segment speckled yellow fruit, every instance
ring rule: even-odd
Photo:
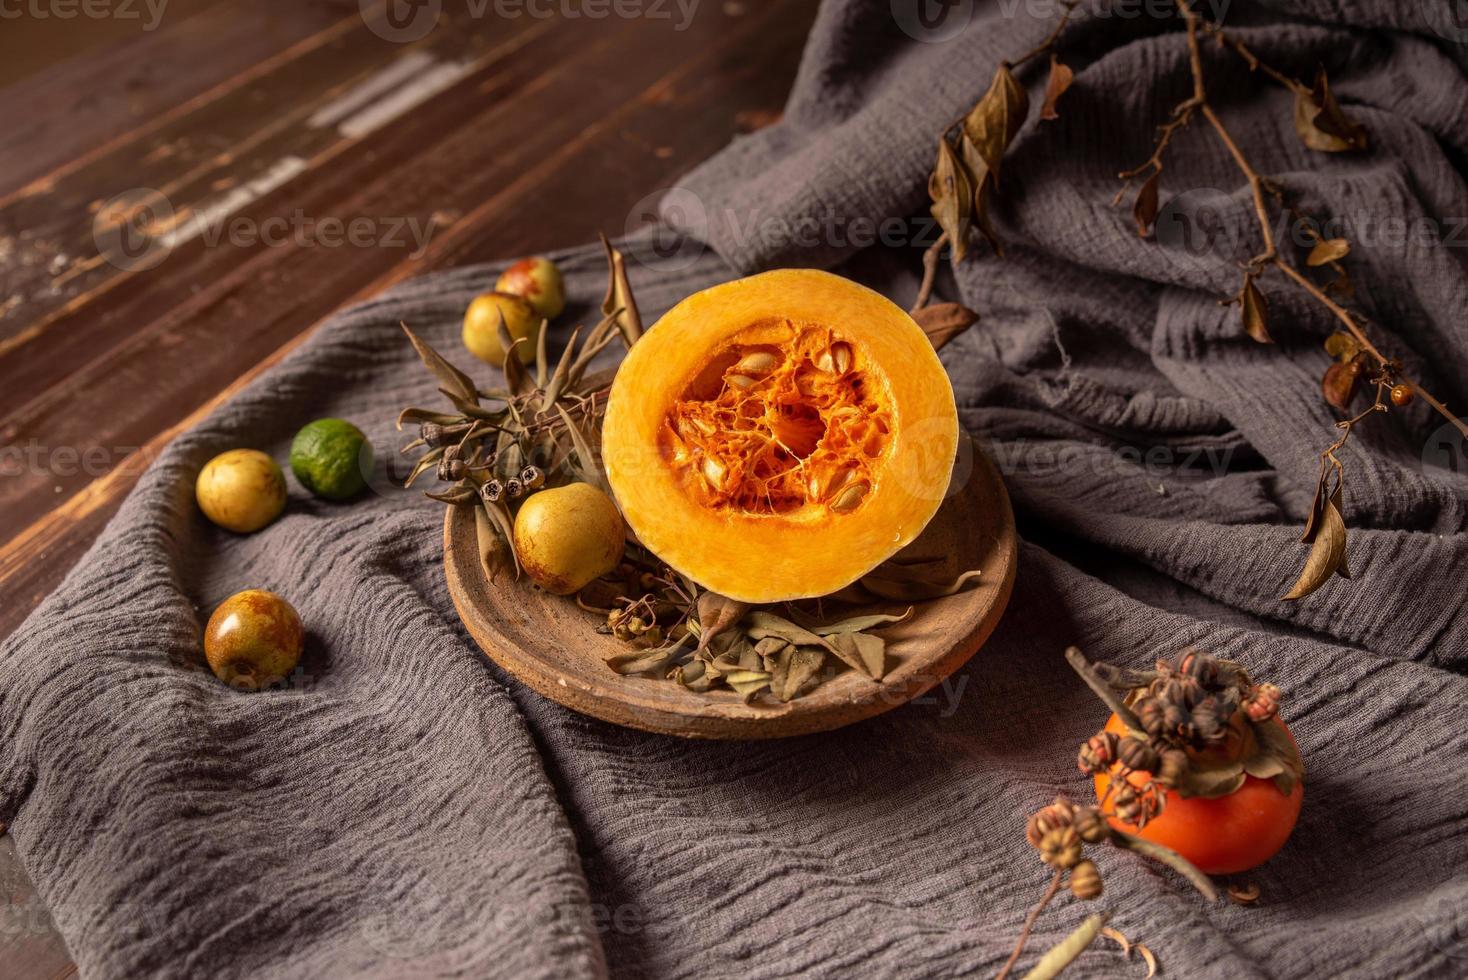
[[[573,483],[565,486],[539,491],[524,501],[514,524],[514,543],[519,561],[535,583],[547,591],[559,595],[571,595],[616,567],[622,559],[625,546],[625,530],[621,516],[612,500],[602,491],[587,483]]]
[[[275,593],[266,590],[252,589],[237,593],[224,601],[210,617],[205,631],[204,644],[205,655],[211,669],[218,678],[230,686],[246,690],[259,690],[281,681],[295,669],[304,648],[304,629],[298,613],[290,603]]]
[[[506,293],[523,297],[539,316],[552,320],[563,311],[565,306],[564,284],[560,270],[554,263],[543,257],[533,257],[520,260],[507,268],[498,279],[494,287],[496,292]]]
[[[207,518],[220,527],[240,533],[251,533],[268,525],[280,515],[286,504],[286,483],[281,469],[270,456],[257,450],[237,449],[220,454],[209,461],[198,475],[195,488],[197,502]]]
[[[498,367],[503,366],[505,359],[505,350],[499,337],[498,324],[502,316],[511,341],[524,339],[516,348],[516,353],[522,365],[534,362],[542,319],[524,298],[505,293],[491,292],[475,298],[466,311],[463,326],[463,341],[466,348],[477,358]]]

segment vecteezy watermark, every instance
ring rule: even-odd
[[[915,40],[926,43],[937,43],[953,39],[965,31],[974,20],[975,0],[889,0],[892,17],[902,32]],[[1179,19],[1181,15],[1174,0],[1111,0],[1105,3],[1085,5],[1084,12],[1088,19]],[[999,0],[995,7],[1002,18],[1009,19],[1021,14],[1038,23],[1057,20],[1065,14],[1067,0]],[[1197,0],[1193,6],[1216,23],[1223,23],[1232,0]]]
[[[687,31],[702,0],[449,0],[471,20],[491,19],[513,20],[522,18],[601,21],[611,18],[671,23],[674,32]],[[364,22],[373,33],[385,40],[396,43],[408,43],[422,39],[437,25],[444,10],[444,0],[388,0],[385,10],[378,0],[359,0],[359,9]]]
[[[97,20],[141,21],[141,31],[150,32],[158,28],[169,0],[0,0],[0,21],[22,19],[70,21],[79,18]]]
[[[1468,440],[1458,426],[1450,422],[1442,425],[1433,432],[1424,445],[1422,456],[1423,471],[1429,474],[1453,474],[1450,478],[1455,482],[1460,493],[1468,491]],[[1460,423],[1468,425],[1468,419],[1459,419]]]
[[[165,195],[151,188],[135,188],[102,203],[93,219],[93,236],[98,252],[109,264],[129,272],[150,269],[163,262],[174,249],[196,239],[209,249],[224,244],[240,248],[293,246],[298,247],[408,249],[408,257],[416,259],[424,253],[437,226],[435,219],[412,216],[312,216],[301,209],[261,218],[232,214],[253,199],[226,197],[183,212],[176,210]]]
[[[891,0],[891,12],[894,20],[903,33],[916,40],[927,43],[937,43],[949,40],[959,35],[967,28],[973,17],[974,0]]]
[[[657,267],[672,271],[690,267],[704,254],[712,237],[729,246],[741,248],[762,242],[800,249],[860,250],[877,244],[887,248],[915,247],[925,249],[939,238],[942,230],[930,216],[911,217],[852,215],[829,209],[818,213],[787,215],[757,209],[709,208],[698,195],[683,186],[649,193],[631,207],[624,228],[629,237],[648,227],[654,227],[652,249]]]

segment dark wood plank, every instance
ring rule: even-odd
[[[238,3],[221,0],[168,0],[154,29],[146,29],[152,19],[141,2],[131,5],[138,19],[77,17],[66,21],[25,17],[4,21],[7,57],[0,60],[0,103],[6,107],[6,139],[0,143],[0,197],[116,138],[153,125],[186,102],[230,81],[270,57],[330,28],[356,12],[321,3],[275,0],[265,3]],[[36,59],[48,59],[42,68]]]

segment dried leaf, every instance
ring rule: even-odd
[[[1364,373],[1353,369],[1349,363],[1338,363],[1329,364],[1322,378],[1321,385],[1323,398],[1333,407],[1342,412],[1347,410],[1359,391]]]
[[[1003,247],[991,224],[988,212],[989,198],[993,189],[994,178],[987,165],[967,134],[960,136],[959,147],[960,156],[968,171],[973,191],[973,213],[972,226],[978,230],[994,250],[997,257],[1003,257]]]
[[[913,318],[923,330],[935,349],[940,349],[953,339],[967,330],[979,320],[979,315],[961,304],[952,302],[946,302],[927,305],[913,313]]]
[[[547,405],[555,403],[562,393],[566,391],[573,359],[573,355],[581,329],[577,327],[573,331],[552,375],[547,382],[540,383],[543,389],[542,404]],[[543,325],[541,333],[542,340],[549,331]]]
[[[402,324],[402,328],[425,366],[438,379],[442,386],[471,404],[478,405],[478,395],[476,387],[469,377],[442,357],[438,352],[414,333],[406,324]]]
[[[448,414],[420,408],[406,408],[400,413],[396,425],[398,431],[402,430],[405,424],[415,424],[432,423],[440,425],[451,425],[460,423],[464,420],[461,416]]]
[[[1053,980],[1089,946],[1100,933],[1108,918],[1108,914],[1102,913],[1090,916],[1061,942],[1046,952],[1037,963],[1025,976],[1024,980]]]
[[[463,481],[441,492],[425,491],[425,496],[440,502],[452,505],[462,505],[478,501],[480,496],[478,488],[470,482]]]
[[[1043,103],[1040,115],[1040,120],[1053,120],[1059,118],[1057,110],[1057,102],[1073,83],[1074,73],[1069,67],[1060,61],[1057,55],[1051,54],[1050,69]]]
[[[418,459],[403,484],[405,489],[410,488],[423,473],[435,467],[444,453],[444,447],[437,447],[430,450]]]
[[[485,513],[503,545],[503,549],[499,552],[500,564],[503,565],[503,556],[507,553],[513,565],[515,577],[518,578],[521,572],[521,568],[513,540],[513,521],[510,516],[507,505],[504,501],[491,502],[481,499],[482,506],[476,512],[476,522],[480,513]],[[483,545],[483,539],[481,534],[481,545]],[[481,546],[481,556],[484,552]],[[476,528],[482,527],[477,523]]]
[[[595,453],[585,435],[563,406],[557,403],[554,407],[560,416],[567,430],[577,457],[580,472],[585,481],[597,487],[610,496],[610,489]]]
[[[482,567],[489,581],[494,582],[500,572],[515,560],[514,550],[511,542],[501,534],[492,517],[484,506],[475,508],[476,537],[477,547]],[[518,563],[515,567],[518,576]]]
[[[1326,352],[1332,357],[1342,361],[1348,361],[1360,351],[1359,343],[1351,334],[1341,331],[1336,331],[1327,338],[1324,345]]]
[[[1140,188],[1133,207],[1133,217],[1138,236],[1143,238],[1147,237],[1155,222],[1159,208],[1159,191],[1160,171],[1154,170]]]
[[[787,664],[785,682],[779,693],[780,700],[787,702],[797,696],[803,687],[815,677],[824,665],[827,651],[817,647],[792,648]]]
[[[606,659],[606,665],[616,673],[626,675],[659,672],[685,651],[686,639],[673,644],[648,650],[635,649],[616,654]]]
[[[725,683],[748,700],[761,691],[769,687],[773,676],[767,672],[750,670],[738,670],[723,675]]]
[[[1009,145],[1022,126],[1028,113],[1028,96],[1007,65],[1000,64],[988,90],[966,117],[963,124],[964,131],[985,163],[996,187],[999,182],[1002,158]]]
[[[1323,474],[1322,475],[1312,502],[1311,509],[1305,528],[1299,540],[1303,543],[1313,543],[1316,535],[1328,496],[1326,492],[1327,482]]]
[[[1170,867],[1184,877],[1209,902],[1217,901],[1218,895],[1212,881],[1199,869],[1176,852],[1162,845],[1132,835],[1113,827],[1111,833],[1111,841],[1118,846]]]
[[[815,634],[828,637],[839,634],[865,631],[874,628],[900,623],[910,618],[915,610],[910,605],[902,614],[867,614],[822,624],[795,609],[791,614],[804,626]]]
[[[613,317],[628,349],[642,336],[643,327],[638,307],[632,292],[626,270],[625,257],[603,234],[601,238],[606,252],[609,268],[609,284],[600,309],[605,317]]]
[[[699,635],[698,650],[704,650],[711,641],[737,623],[749,611],[749,604],[709,591],[699,593],[695,603],[696,619]]]
[[[1317,267],[1338,261],[1346,256],[1350,250],[1350,243],[1345,238],[1321,239],[1313,246],[1306,259],[1307,266]]]
[[[929,195],[932,201],[930,213],[947,235],[954,263],[961,262],[967,254],[967,247],[974,200],[974,192],[967,169],[958,158],[946,137],[940,137],[937,160],[929,181]]]
[[[1241,296],[1242,321],[1245,332],[1258,343],[1274,343],[1268,329],[1268,306],[1262,291],[1258,289],[1252,276],[1246,275]]]
[[[1336,493],[1326,502],[1316,526],[1310,552],[1304,569],[1290,591],[1282,597],[1283,601],[1293,601],[1307,596],[1320,588],[1335,573],[1344,559],[1346,543],[1346,528],[1340,509],[1340,491],[1338,487]]]
[[[836,652],[830,641],[782,617],[764,610],[755,610],[746,615],[743,626],[745,634],[755,640],[775,637],[797,646],[809,645],[817,646],[832,652]]]
[[[1303,781],[1304,771],[1303,760],[1298,748],[1281,724],[1274,720],[1250,725],[1256,744],[1256,751],[1246,760],[1246,767],[1250,775],[1260,778],[1272,779],[1281,793],[1287,796],[1292,794],[1297,783]]]
[[[1368,136],[1364,126],[1347,116],[1339,105],[1330,89],[1326,74],[1322,68],[1317,73],[1314,84],[1308,91],[1302,88],[1296,92],[1294,115],[1295,129],[1307,147],[1324,152],[1340,152],[1365,149],[1368,144]]]
[[[883,566],[860,579],[861,586],[875,596],[893,601],[922,601],[951,596],[961,591],[981,576],[981,570],[977,569],[964,572],[948,582],[940,583],[927,582],[905,576],[898,576],[895,569],[890,569]]]

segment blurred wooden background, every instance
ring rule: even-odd
[[[80,558],[150,460],[173,437],[279,358],[334,310],[410,276],[454,265],[505,258],[623,233],[633,206],[732,139],[779,116],[817,0],[643,0],[638,17],[592,16],[581,0],[505,6],[479,0],[120,0],[90,7],[67,0],[24,0],[0,19],[0,105],[5,106],[0,174],[0,636],[7,636]],[[6,839],[0,837],[0,974],[7,978],[62,977],[76,971]],[[331,221],[371,231],[334,246]],[[146,239],[131,232],[148,223],[167,234]]]

